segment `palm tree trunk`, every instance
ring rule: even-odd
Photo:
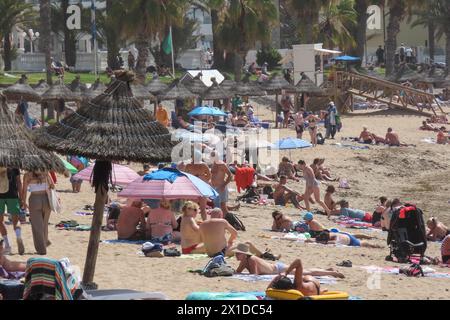
[[[146,68],[147,68],[146,64],[149,56],[149,52],[148,43],[144,35],[141,34],[138,38],[136,42],[136,49],[138,50],[138,54],[136,66],[136,70],[137,78],[141,83],[145,83],[146,72]]]
[[[450,69],[450,31],[447,31],[446,34],[446,63],[447,73]]]
[[[50,45],[51,37],[51,19],[50,0],[39,0],[40,6],[40,21],[41,39],[40,43],[41,47],[41,51],[45,54],[45,60],[46,70],[47,82],[50,86],[52,83],[51,58],[51,49]]]
[[[315,43],[314,42],[313,26],[315,21],[313,15],[307,15],[304,20],[306,25],[305,26],[305,32],[304,39],[304,43],[309,44]]]
[[[73,31],[68,29],[65,23],[64,25],[64,42],[65,60],[66,64],[70,67],[75,67],[76,63],[76,40]],[[64,21],[67,21],[68,16],[67,11],[67,9],[69,5],[69,0],[62,0],[61,4],[61,8],[62,12],[64,15]]]
[[[217,10],[211,9],[211,21],[212,25],[213,41],[214,42],[213,49],[213,67],[216,69],[221,69],[225,66],[225,61],[223,57],[223,51],[220,47],[219,40],[219,31],[218,33],[219,25],[219,19]]]
[[[404,16],[405,10],[403,0],[401,1],[389,1],[390,11],[389,22],[387,27],[386,46],[386,75],[390,75],[394,72],[395,68],[395,54],[397,47],[397,36],[400,31],[400,24]]]
[[[428,28],[428,36],[429,48],[429,52],[430,60],[434,60],[435,58],[435,39],[436,27],[434,21],[429,21]]]
[[[12,35],[8,32],[6,32],[4,38],[4,55],[3,53],[4,59],[4,70],[7,71],[11,71],[12,67],[12,49],[10,36]]]
[[[240,53],[234,53],[234,67],[235,81],[238,82],[241,80],[242,74],[243,59]]]
[[[119,40],[119,36],[116,31],[116,29],[112,22],[113,18],[113,0],[106,0],[106,21],[107,21],[105,29],[106,39],[108,50],[107,55],[107,59],[108,65],[111,69],[115,70],[119,68],[117,64],[117,60],[116,58],[120,52],[120,49],[118,41]]]
[[[355,5],[355,9],[358,14],[357,18],[356,41],[357,42],[356,55],[361,58],[361,62],[363,60],[365,51],[366,34],[368,14],[367,13],[367,0],[356,0]]]

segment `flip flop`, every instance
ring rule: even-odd
[[[347,267],[352,267],[352,262],[349,260],[345,260],[341,262],[335,265],[338,265],[336,266]]]

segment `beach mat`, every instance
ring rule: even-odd
[[[110,244],[130,244],[141,245],[148,241],[146,240],[136,240],[138,241],[122,240],[115,239],[111,240],[104,240],[100,241],[103,243]]]
[[[265,292],[192,292],[187,296],[185,300],[248,300],[252,301],[261,300],[265,297]]]
[[[368,266],[361,266],[360,268],[365,270],[369,273],[373,273],[394,274],[400,274],[400,268],[398,267],[394,267],[386,266],[388,267]],[[436,270],[432,268],[427,266],[422,267],[425,277],[436,278],[446,278],[450,279],[450,273],[440,272],[436,272]]]
[[[236,274],[230,277],[230,279],[234,279],[243,281],[248,282],[257,282],[262,281],[266,282],[270,282],[278,275],[257,275],[242,273],[244,274]],[[332,277],[326,276],[322,276],[318,277],[313,277],[319,280],[320,284],[333,285],[337,283],[336,279]],[[288,276],[291,280],[295,280],[293,275],[288,275]]]

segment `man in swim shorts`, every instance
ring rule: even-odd
[[[215,208],[221,208],[222,212],[223,212],[225,216],[228,212],[227,201],[228,203],[228,184],[232,181],[233,177],[231,172],[226,164],[220,159],[214,150],[210,155],[213,162],[211,170],[211,185],[220,195],[214,200],[214,204]]]

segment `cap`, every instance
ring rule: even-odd
[[[309,212],[308,212],[304,214],[303,219],[306,221],[310,221],[314,219],[314,217],[313,213]]]

